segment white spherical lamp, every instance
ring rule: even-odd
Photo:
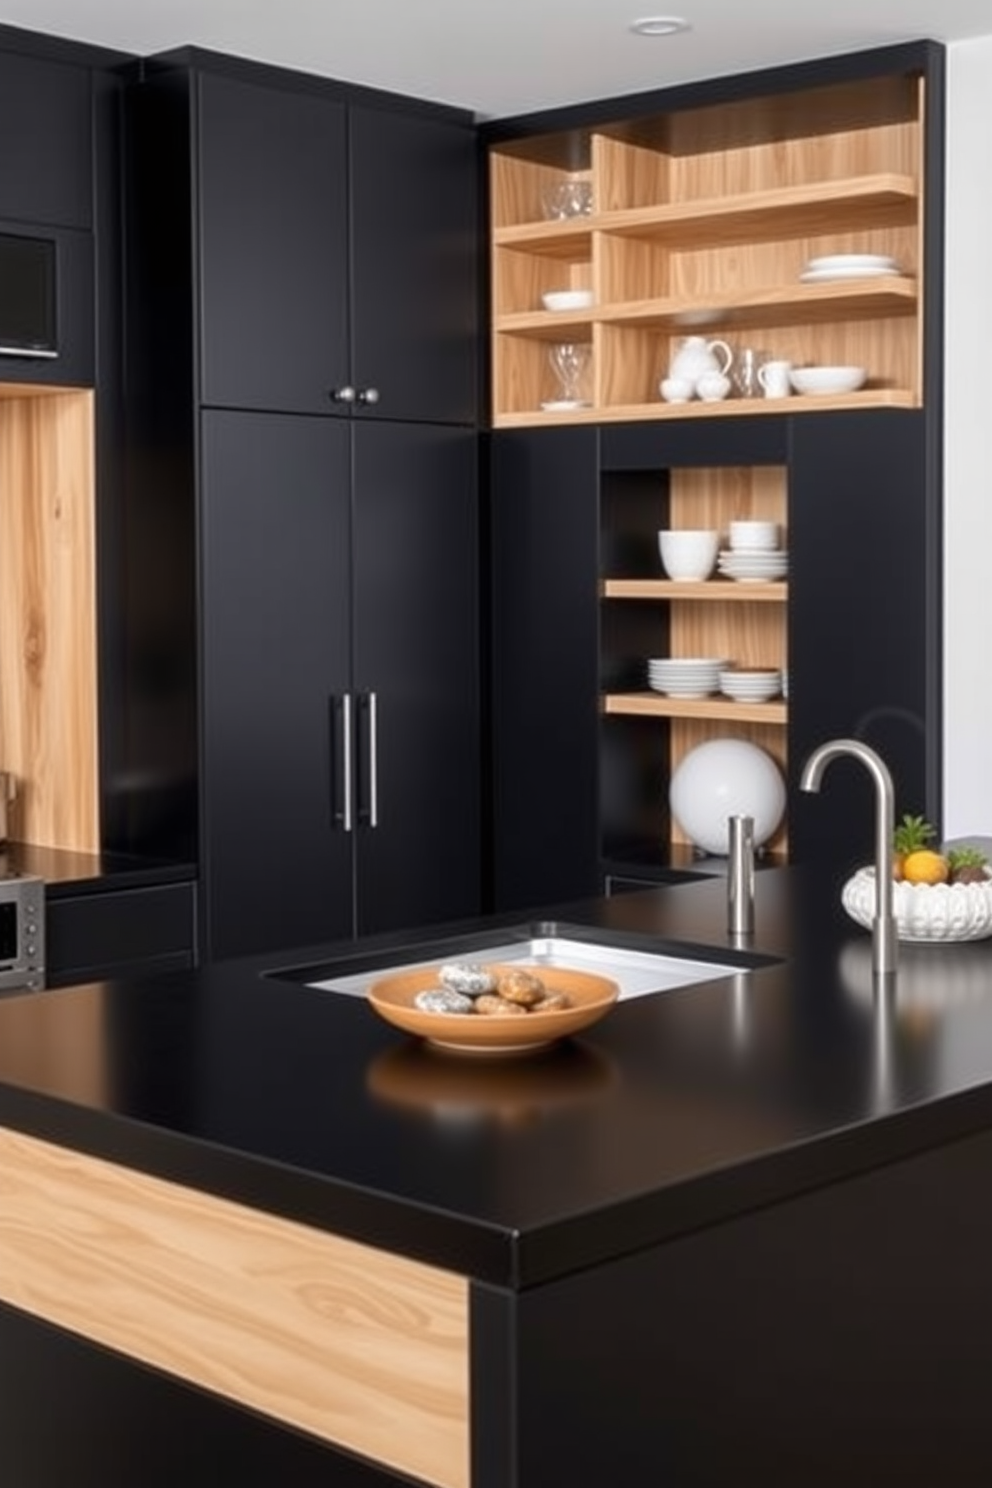
[[[782,820],[786,803],[786,788],[780,767],[768,752],[745,740],[717,739],[703,743],[685,755],[670,778],[669,801],[672,813],[688,840],[707,853],[725,856],[729,850],[728,817],[743,814],[754,819],[754,844],[759,847],[772,836]]]

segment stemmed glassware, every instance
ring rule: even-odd
[[[560,389],[559,399],[563,403],[579,406],[589,403],[585,391],[584,380],[591,361],[591,343],[562,343],[553,345],[549,351],[549,358]]]

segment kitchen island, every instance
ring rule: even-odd
[[[903,947],[893,996],[877,997],[867,937],[840,910],[837,884],[803,869],[767,869],[757,874],[756,935],[736,944],[728,934],[722,881],[673,886],[555,909],[537,928],[718,963],[728,970],[699,985],[622,1001],[582,1037],[525,1058],[482,1061],[430,1053],[378,1019],[362,1000],[309,984],[424,957],[478,956],[530,921],[512,916],[413,938],[324,947],[149,979],[94,984],[0,1001],[0,1461],[15,1488],[210,1488],[229,1483],[376,1488],[411,1480],[451,1488],[722,1488],[726,1485],[968,1488],[992,1482],[992,943]]]

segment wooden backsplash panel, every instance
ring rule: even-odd
[[[12,835],[39,845],[94,852],[100,849],[98,763],[93,394],[87,390],[30,391],[7,388],[0,400],[0,767],[17,776],[20,794],[12,817]]]

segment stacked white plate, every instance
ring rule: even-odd
[[[769,550],[733,548],[719,551],[717,572],[736,581],[765,582],[786,578],[788,570],[788,553],[785,549]]]
[[[705,697],[718,691],[720,674],[727,665],[727,658],[659,658],[648,660],[647,666],[649,687],[653,690],[664,693],[671,697],[687,699]]]
[[[748,668],[744,669],[726,669],[721,672],[719,678],[720,691],[734,700],[744,702],[763,702],[779,695],[782,685],[782,673],[780,669],[771,668],[765,669]]]
[[[810,258],[800,276],[801,282],[807,283],[826,282],[891,275],[899,275],[902,271],[894,258],[884,255],[845,253]]]

